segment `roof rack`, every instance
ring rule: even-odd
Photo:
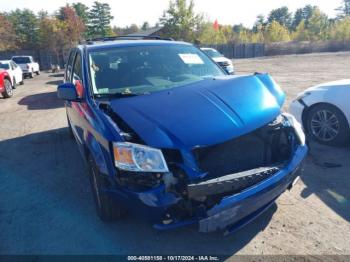
[[[97,38],[89,39],[86,40],[86,44],[93,44],[96,42],[103,42],[119,40],[159,40],[174,41],[174,39],[170,38],[163,38],[159,36],[154,36],[136,35],[123,35],[121,36],[117,36],[101,37]]]

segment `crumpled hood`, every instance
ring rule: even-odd
[[[148,145],[159,148],[189,148],[220,143],[250,132],[270,122],[280,114],[280,109],[284,102],[285,96],[279,87],[270,76],[266,75],[244,76],[239,77],[229,76],[201,81],[192,84],[146,95],[128,98],[118,99],[111,102],[111,106],[114,112],[120,116]]]

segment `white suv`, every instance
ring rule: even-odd
[[[40,73],[40,69],[39,64],[35,62],[32,56],[13,56],[11,60],[21,67],[24,76],[28,76],[31,78],[35,77],[34,76],[34,72],[37,75],[41,74]]]
[[[227,58],[215,49],[213,48],[204,47],[200,49],[206,54],[220,66],[229,74],[235,74],[234,66],[231,60]]]

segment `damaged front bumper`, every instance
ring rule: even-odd
[[[181,219],[169,219],[167,222],[164,217],[171,208],[175,207],[181,202],[182,198],[170,192],[166,192],[165,187],[161,186],[155,189],[145,192],[140,193],[124,190],[126,189],[111,192],[116,198],[123,199],[122,203],[126,203],[129,210],[145,218],[147,217],[154,221],[161,221],[155,223],[154,227],[159,230],[166,230],[198,223],[200,232],[211,232],[219,230],[226,230],[230,232],[234,231],[252,220],[265,210],[285,191],[293,186],[294,182],[299,176],[303,169],[302,164],[307,154],[308,150],[307,145],[300,145],[296,149],[290,162],[286,165],[282,167],[274,167],[254,170],[224,177],[203,183],[188,185],[188,191],[189,197],[199,197],[206,192],[207,196],[216,192],[226,194],[218,203],[209,209],[202,212],[194,212],[192,217]],[[235,192],[235,179],[251,175],[257,175],[261,177],[261,181],[240,192]],[[229,195],[226,193],[230,190],[235,193]]]

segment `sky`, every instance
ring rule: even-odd
[[[321,10],[331,17],[336,15],[335,9],[341,5],[342,0],[195,0],[195,11],[203,13],[212,21],[218,19],[219,24],[238,24],[242,23],[246,26],[251,27],[255,22],[257,15],[262,14],[266,16],[272,9],[280,7],[284,5],[293,11],[308,4],[320,6]],[[109,3],[112,9],[113,20],[111,24],[122,27],[134,23],[141,26],[144,21],[148,21],[153,26],[162,15],[164,10],[168,7],[169,0],[101,0],[99,1]],[[78,2],[79,0],[0,0],[0,12],[12,10],[18,8],[28,8],[36,12],[40,10],[47,10],[50,14],[67,3]],[[94,0],[81,0],[79,1],[90,7]]]

